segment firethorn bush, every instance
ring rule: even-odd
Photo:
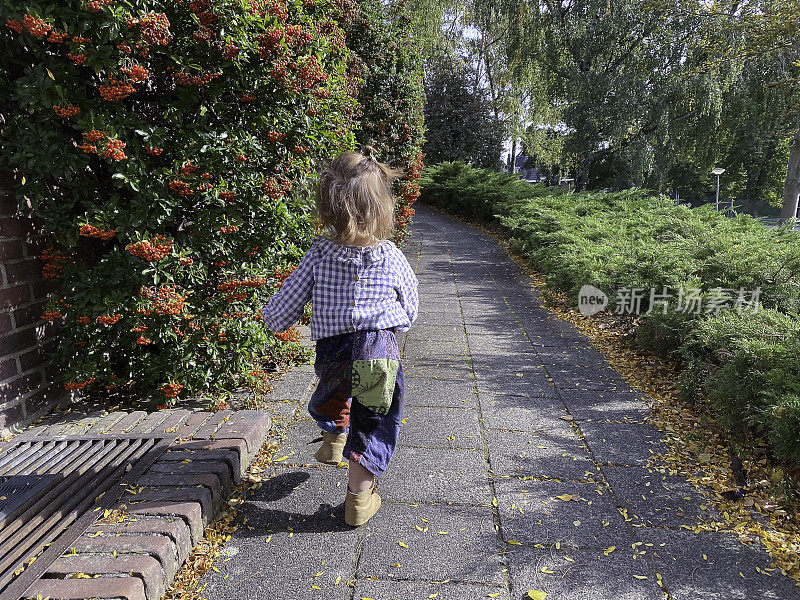
[[[382,103],[362,109],[357,100],[366,88],[415,71],[411,64],[367,74],[349,46],[346,37],[358,33],[358,49],[372,53],[388,42],[388,29],[398,16],[381,16],[380,3],[370,4],[362,17],[353,0],[109,0],[46,2],[8,0],[0,8],[0,113],[5,120],[0,133],[0,165],[22,173],[19,201],[40,219],[53,244],[41,253],[44,274],[55,286],[43,318],[61,324],[54,359],[62,367],[66,388],[101,391],[117,387],[171,401],[180,395],[227,388],[247,379],[263,380],[256,358],[276,360],[296,350],[295,334],[268,334],[260,320],[259,309],[290,272],[314,236],[311,190],[315,173],[328,158],[356,146],[355,130],[376,138],[397,166],[409,166],[420,157],[419,95],[395,88],[381,90]],[[403,117],[390,126],[409,128],[390,132],[388,124],[361,122],[397,99]],[[410,191],[402,197],[404,207],[417,197]],[[413,172],[402,186],[415,187]],[[401,208],[401,222],[411,216]]]
[[[395,195],[397,199],[396,228],[396,240],[401,241],[407,237],[409,225],[414,213],[412,206],[419,196],[419,181],[423,166],[421,149],[423,141],[423,64],[419,47],[413,35],[413,23],[403,1],[387,5],[379,0],[362,0],[360,13],[346,23],[348,45],[355,52],[350,69],[364,81],[358,92],[358,119],[355,134],[359,144],[372,143],[377,149],[379,158],[403,170],[405,174],[395,184]]]

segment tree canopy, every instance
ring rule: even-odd
[[[700,200],[712,189],[711,169],[718,166],[727,169],[721,182],[723,195],[753,208],[757,201],[796,204],[800,166],[800,90],[800,0],[748,0],[732,2],[604,0],[584,0],[527,2],[521,0],[441,2],[434,0],[418,0],[412,3],[419,17],[418,28],[428,52],[446,50],[461,57],[477,71],[476,79],[487,90],[495,118],[502,123],[514,150],[517,142],[547,171],[575,177],[578,188],[624,188],[638,186]]]

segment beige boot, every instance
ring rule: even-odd
[[[322,445],[314,455],[317,461],[328,464],[338,465],[343,459],[343,450],[347,437],[347,433],[337,434],[322,431]]]
[[[345,522],[351,526],[356,527],[364,524],[377,512],[381,505],[381,499],[376,491],[375,484],[371,489],[359,494],[355,494],[348,489],[345,504]]]

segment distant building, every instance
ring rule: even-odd
[[[522,179],[533,182],[544,181],[546,178],[546,173],[533,165],[533,160],[523,152],[519,152],[516,157],[514,167],[514,172],[520,175]],[[508,166],[508,162],[506,162],[506,166]]]

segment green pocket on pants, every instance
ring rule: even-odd
[[[356,399],[360,404],[381,415],[385,415],[391,406],[399,364],[397,360],[385,358],[380,359],[358,360],[353,360],[352,377],[352,387],[351,396]]]

